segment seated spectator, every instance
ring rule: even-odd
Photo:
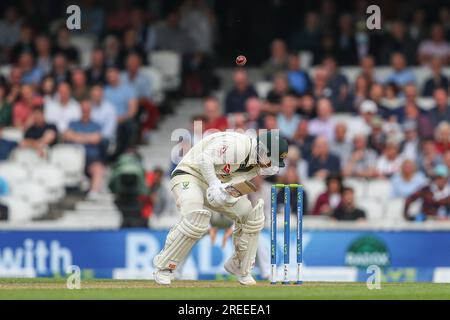
[[[330,153],[328,143],[326,137],[319,136],[315,138],[311,154],[308,160],[308,175],[312,178],[325,179],[325,177],[332,173],[338,173],[340,170],[340,162],[338,157]]]
[[[315,72],[313,82],[314,83],[313,90],[313,94],[316,100],[317,99],[324,97],[329,98],[331,95],[331,91],[328,87],[328,76],[329,78],[328,72],[325,68],[321,67],[318,67]]]
[[[383,129],[383,120],[379,117],[373,117],[369,127],[370,129],[370,133],[368,137],[368,144],[371,149],[375,151],[378,155],[382,153],[385,147],[387,136]]]
[[[60,53],[55,55],[53,59],[53,66],[52,70],[50,74],[54,80],[56,84],[59,84],[63,82],[70,82],[70,72],[68,67],[67,58],[62,54]]]
[[[249,83],[248,76],[247,72],[242,69],[237,69],[234,73],[233,79],[234,85],[232,89],[228,92],[225,101],[225,113],[230,114],[228,113],[245,112],[245,102],[248,98],[253,97],[257,97],[257,93],[253,86]]]
[[[132,51],[126,58],[125,63],[126,70],[121,74],[121,83],[133,87],[136,92],[137,96],[139,100],[145,99],[147,100],[151,100],[151,85],[150,80],[147,75],[142,72],[141,67],[142,61],[140,55]]]
[[[380,82],[380,81],[375,74],[375,61],[374,57],[370,55],[366,55],[360,59],[360,64],[361,72],[359,76],[361,76],[365,78],[367,82],[368,87],[371,88],[373,84]]]
[[[317,117],[316,106],[316,101],[313,95],[311,94],[305,94],[300,98],[299,104],[300,108],[298,112],[304,120],[305,119],[311,120]]]
[[[86,100],[89,96],[89,87],[87,83],[87,78],[85,72],[81,69],[74,69],[71,74],[71,80],[73,96],[77,101]]]
[[[116,110],[114,106],[108,101],[104,98],[104,94],[103,87],[98,84],[91,87],[90,93],[91,107],[92,105],[91,116],[92,120],[101,126],[101,134],[103,139],[107,146],[107,144],[115,139],[116,132],[117,128],[117,119]]]
[[[401,53],[396,52],[391,55],[391,65],[394,71],[386,78],[385,83],[393,83],[398,86],[402,87],[407,84],[411,83],[415,83],[416,79],[414,73],[409,69],[408,69],[406,61],[405,56]]]
[[[105,38],[104,43],[104,63],[105,67],[109,68],[112,67],[120,67],[120,43],[118,39],[115,35],[109,35]]]
[[[361,103],[359,110],[359,114],[353,119],[351,128],[349,128],[352,133],[360,133],[365,135],[369,135],[372,130],[372,124],[373,120],[377,117],[378,109],[377,104],[370,100],[366,100]]]
[[[297,167],[294,165],[285,166],[284,173],[280,178],[279,183],[288,184],[297,184],[301,183],[297,170]],[[297,197],[295,192],[291,187],[290,192],[291,192],[290,203],[291,213],[294,213],[297,207]],[[277,203],[281,205],[284,203],[284,188],[279,188],[277,195]],[[304,190],[303,195],[303,212],[308,212],[307,204],[308,202],[307,194]]]
[[[289,86],[294,90],[297,95],[303,95],[306,93],[311,91],[312,87],[312,83],[308,73],[301,69],[299,53],[292,53],[289,55],[287,77],[289,82]]]
[[[22,72],[22,83],[37,86],[41,80],[43,76],[42,72],[35,64],[33,55],[29,52],[23,52],[19,57],[18,62],[18,66]]]
[[[376,164],[377,166],[377,157],[376,153],[367,146],[367,137],[362,134],[356,134],[353,139],[353,149],[346,161],[343,165],[343,175],[348,177],[367,178],[372,178],[376,177],[377,173]]]
[[[327,79],[327,87],[329,90],[329,97],[336,112],[351,112],[351,102],[349,99],[349,84],[347,79],[344,75],[339,72],[338,66],[335,58],[330,56],[325,58],[322,62],[322,66],[326,71],[328,76]]]
[[[321,24],[320,17],[318,13],[313,11],[310,11],[305,14],[305,24],[303,28],[299,31],[295,32],[292,38],[292,46],[295,51],[305,50],[310,51],[317,53],[321,30],[320,29]]]
[[[442,159],[441,155],[437,151],[435,143],[432,139],[427,139],[422,141],[421,147],[421,151],[419,155],[418,166],[419,170],[420,170],[430,177],[432,176],[432,171],[437,165],[442,164]]]
[[[64,82],[59,84],[57,89],[57,93],[54,99],[50,101],[48,101],[45,105],[44,113],[46,122],[56,125],[58,132],[62,133],[66,131],[68,127],[70,122],[79,120],[81,116],[80,107],[79,103],[72,97],[71,92],[71,88],[69,84]]]
[[[3,35],[0,39],[0,62],[4,63],[9,60],[12,46],[19,41],[20,35],[21,25],[23,22],[18,12],[18,8],[12,5],[3,8],[3,15],[0,21],[0,34]]]
[[[334,131],[335,123],[332,117],[333,113],[333,109],[332,104],[330,100],[326,98],[320,98],[317,103],[317,118],[311,120],[309,124],[309,133],[314,136],[322,136],[326,137],[328,141],[332,141],[334,137]]]
[[[279,126],[280,130],[280,135],[281,135],[288,139],[292,139],[297,129],[300,122],[300,115],[296,114],[297,104],[297,98],[291,95],[287,95],[282,98],[281,104],[281,108],[280,112],[277,116],[277,122]]]
[[[34,40],[34,31],[31,25],[27,23],[22,23],[20,30],[20,37],[18,42],[14,44],[12,48],[10,54],[10,60],[12,63],[16,63],[20,55],[25,52],[30,52],[34,57],[36,50],[33,40]]]
[[[341,196],[343,188],[342,182],[342,178],[340,175],[332,174],[327,176],[326,181],[326,191],[318,196],[311,214],[316,215],[332,215],[334,211],[341,203]]]
[[[351,112],[354,113],[359,113],[359,109],[362,102],[368,99],[369,99],[369,84],[367,80],[364,76],[361,75],[356,78],[353,90],[350,94],[351,106]]]
[[[409,122],[414,122],[417,128],[420,139],[425,139],[432,138],[433,134],[433,126],[430,119],[426,113],[419,109],[419,107],[415,104],[407,103],[404,108],[404,112],[403,121],[404,123]]]
[[[101,144],[102,139],[101,132],[101,126],[91,120],[91,104],[89,100],[82,100],[80,105],[81,111],[81,119],[76,121],[72,121],[63,135],[64,141],[84,145],[86,152],[86,170],[90,177],[91,181],[90,188],[87,197],[92,200],[98,199],[99,194],[103,186],[103,181],[105,173],[105,168],[103,164],[104,159],[102,159]]]
[[[157,216],[161,216],[168,205],[170,200],[169,193],[163,183],[164,173],[163,168],[155,168],[152,175],[150,180],[148,175],[147,178],[147,182],[149,185],[150,202],[152,211],[152,215],[153,214]]]
[[[96,48],[91,52],[90,67],[86,70],[87,80],[89,85],[99,84],[104,85],[106,82],[106,73],[105,56],[104,51],[100,48]]]
[[[204,113],[206,118],[204,124],[204,131],[213,130],[225,131],[228,127],[228,121],[226,116],[222,115],[220,106],[219,102],[216,98],[210,97],[205,99],[204,104]]]
[[[339,16],[338,21],[338,32],[336,44],[337,54],[336,56],[338,60],[340,65],[356,65],[358,60],[358,52],[356,39],[355,34],[354,19],[352,15],[348,13],[344,13]]]
[[[0,128],[7,127],[11,125],[12,123],[12,112],[13,110],[11,101],[10,97],[7,96],[7,89],[5,84],[0,84]]]
[[[405,159],[402,164],[400,172],[394,174],[391,178],[391,189],[392,187],[391,196],[394,198],[406,198],[420,189],[427,183],[427,179],[425,175],[421,172],[416,170],[416,165],[414,161],[410,159]]]
[[[430,39],[423,40],[420,44],[418,50],[419,60],[421,64],[428,64],[434,56],[440,59],[446,64],[450,63],[450,44],[445,38],[445,34],[443,26],[438,24],[434,24],[431,29],[431,35]]]
[[[77,48],[71,44],[71,33],[65,25],[59,28],[57,32],[56,44],[55,48],[55,52],[63,54],[66,57],[70,64],[74,64],[78,63],[79,59],[79,53]]]
[[[285,42],[280,39],[274,39],[271,44],[271,56],[267,61],[263,63],[262,68],[262,72],[265,79],[271,79],[275,74],[286,71],[288,66],[288,55]]]
[[[264,129],[270,130],[279,129],[277,121],[277,117],[273,114],[266,114],[264,118]]]
[[[37,53],[36,60],[36,67],[41,71],[42,75],[46,75],[50,73],[52,68],[52,52],[51,43],[49,37],[45,35],[38,35],[35,40],[35,45]]]
[[[192,40],[189,36],[187,32],[180,25],[180,14],[178,10],[174,10],[167,15],[166,19],[155,26],[156,41],[155,48],[158,50],[169,50],[177,52],[183,54],[191,53],[193,49],[193,45]]]
[[[298,147],[294,145],[290,145],[288,148],[288,154],[285,160],[285,164],[286,163],[288,167],[289,165],[296,166],[297,170],[297,172],[301,181],[307,180],[308,176],[308,164],[306,160],[302,157],[302,153]],[[284,172],[284,168],[281,168],[279,173],[281,176]]]
[[[430,60],[430,68],[433,74],[425,82],[422,93],[423,96],[431,97],[436,89],[442,88],[448,92],[449,86],[449,79],[442,72],[442,59],[435,57]]]
[[[35,149],[41,157],[46,157],[48,147],[53,146],[57,141],[57,129],[55,125],[46,122],[44,116],[44,111],[42,107],[35,107],[32,111],[30,117],[29,124],[25,131],[24,135],[24,139],[20,143],[20,147],[26,147]]]
[[[444,153],[448,150],[450,150],[450,125],[448,122],[444,121],[445,122],[440,122],[436,129],[435,130],[435,137],[436,149],[438,153],[442,155]]]
[[[420,140],[418,134],[417,127],[416,123],[412,121],[408,121],[403,124],[402,127],[404,135],[404,139],[401,144],[402,157],[406,159],[410,159],[415,162],[418,158],[420,145]]]
[[[349,187],[344,187],[342,193],[342,200],[340,205],[333,211],[332,216],[334,219],[342,221],[362,221],[366,219],[366,215],[364,211],[356,207],[354,201],[354,190]]]
[[[39,91],[42,96],[44,103],[45,104],[46,104],[51,100],[54,98],[55,93],[56,89],[56,85],[54,80],[50,75],[46,75],[43,79],[40,86]]]
[[[335,125],[334,131],[334,137],[330,145],[330,151],[339,157],[341,165],[345,164],[352,150],[352,144],[348,141],[347,136],[347,126],[344,122],[340,122]]]
[[[296,145],[300,150],[303,155],[308,155],[311,153],[311,149],[314,142],[315,137],[309,134],[309,122],[306,120],[302,120],[299,124],[294,136],[292,143]]]
[[[246,128],[248,129],[252,129],[257,130],[261,128],[263,128],[264,124],[263,125],[262,110],[262,102],[256,97],[252,97],[246,100]]]
[[[450,107],[448,103],[448,95],[446,90],[442,89],[436,89],[433,94],[436,106],[429,112],[428,116],[433,127],[436,127],[440,122],[445,121],[450,122]]]
[[[24,129],[27,125],[27,121],[28,121],[32,111],[36,107],[41,106],[43,102],[42,98],[36,94],[32,86],[30,85],[23,85],[21,89],[20,96],[19,100],[14,104],[13,109],[13,124],[15,128]]]
[[[400,21],[395,21],[392,25],[389,34],[387,38],[384,42],[380,51],[380,57],[381,55],[380,63],[384,65],[389,64],[389,60],[392,55],[397,52],[403,54],[406,58],[408,65],[416,64],[416,42],[412,40],[409,36],[407,32],[407,28],[404,22]]]
[[[273,78],[273,86],[267,95],[266,99],[267,103],[264,109],[265,112],[270,112],[275,113],[279,112],[280,108],[281,101],[283,96],[288,95],[295,95],[295,92],[289,87],[289,83],[286,75],[282,73],[277,73]]]
[[[143,47],[138,41],[137,36],[137,32],[133,29],[129,29],[124,32],[123,37],[122,46],[119,55],[119,66],[125,66],[126,60],[131,53],[137,55],[144,64],[147,64],[147,55]]]
[[[135,119],[138,109],[138,101],[137,94],[133,87],[122,82],[120,78],[120,74],[118,69],[114,67],[110,67],[107,72],[107,78],[108,84],[105,88],[104,95],[106,100],[107,100],[113,104],[116,110],[117,122],[118,122],[117,131],[117,138],[116,149],[112,158],[113,161],[135,143],[137,136],[137,124]]]
[[[408,197],[405,202],[404,215],[405,219],[422,221],[428,218],[432,218],[442,220],[448,220],[450,211],[450,186],[448,182],[448,177],[449,173],[448,168],[444,165],[439,165],[433,168],[432,180],[431,183],[417,191]],[[422,200],[421,211],[414,217],[409,216],[409,206],[417,200]]]
[[[399,144],[394,140],[388,140],[382,155],[378,160],[376,164],[376,167],[379,177],[390,178],[394,174],[400,171],[401,164],[403,161],[403,159],[399,153]]]

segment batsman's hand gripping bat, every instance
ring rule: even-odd
[[[230,195],[235,198],[241,197],[242,196],[256,191],[256,187],[252,182],[248,181],[244,181],[240,182],[232,183],[226,186],[225,189],[228,193]]]

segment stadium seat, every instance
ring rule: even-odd
[[[65,194],[64,181],[64,175],[63,171],[59,168],[53,165],[49,164],[41,164],[35,166],[31,172],[31,176],[33,181],[37,182],[46,188],[45,189],[48,193],[48,197],[49,201],[53,203],[58,201],[62,199]]]
[[[2,139],[8,140],[9,141],[20,142],[23,138],[23,131],[17,128],[11,127],[4,127],[6,128],[2,128],[1,135]]]
[[[0,66],[0,75],[6,78],[8,78],[10,74],[12,66],[13,65],[4,65]]]
[[[428,111],[434,108],[435,107],[435,103],[433,98],[429,97],[420,97],[417,99],[417,103],[420,108],[425,111]]]
[[[361,68],[359,67],[347,66],[349,67],[344,67],[340,68],[341,73],[347,77],[347,79],[350,83],[354,83],[357,77],[360,73],[361,72]]]
[[[0,198],[0,202],[4,204],[8,207],[9,214],[8,219],[10,221],[26,221],[31,220],[33,216],[35,216],[32,206],[26,201],[21,198],[14,196],[8,196]]]
[[[367,183],[365,180],[356,178],[346,178],[344,181],[344,186],[346,186],[351,187],[354,191],[355,196],[356,200],[365,198],[367,194]]]
[[[64,173],[64,183],[66,187],[79,187],[84,178],[85,156],[85,151],[84,147],[80,145],[64,144],[60,144],[53,147],[50,153],[49,159],[50,163],[60,168]]]
[[[153,67],[142,67],[141,70],[150,80],[151,86],[151,91],[152,99],[157,103],[162,102],[164,98],[163,85],[162,81],[162,76],[159,70]]]
[[[259,97],[265,99],[272,88],[272,82],[268,81],[259,81],[255,83],[255,89],[257,92]]]
[[[365,211],[366,217],[368,221],[380,220],[384,218],[384,208],[382,203],[378,200],[366,198],[365,199],[361,199],[358,201],[356,201],[356,206],[361,209]]]
[[[83,67],[87,67],[90,65],[91,53],[95,45],[96,41],[97,40],[93,37],[85,35],[73,35],[70,40],[71,40],[71,44],[77,48],[80,53],[80,65]]]
[[[302,69],[308,69],[312,66],[313,60],[313,53],[310,51],[301,51],[299,52],[300,64]]]
[[[311,179],[303,182],[304,187],[307,194],[308,204],[307,204],[309,209],[312,209],[315,203],[318,196],[326,190],[326,187],[324,181],[316,179]]]
[[[46,213],[48,209],[49,195],[48,193],[42,185],[36,182],[27,181],[16,184],[11,187],[12,196],[19,198],[29,203],[33,210],[33,217],[37,217],[42,215]]]
[[[163,90],[172,90],[176,89],[180,86],[181,82],[181,58],[180,54],[172,51],[154,51],[149,56],[149,60],[151,63],[151,65],[160,71],[162,75],[163,85]]]
[[[27,171],[25,167],[17,163],[7,162],[2,162],[4,163],[0,163],[0,177],[4,178],[12,188],[14,185],[24,181],[27,179],[28,175]]]
[[[389,199],[385,204],[386,219],[390,221],[403,221],[404,219],[403,215],[404,207],[404,199],[400,198],[396,198],[394,199]]]
[[[389,180],[385,180],[380,179],[376,180],[373,180],[368,182],[367,187],[367,191],[366,196],[375,200],[384,201],[385,201],[390,198],[391,194],[391,188],[392,190],[391,184]]]
[[[34,166],[45,162],[45,159],[42,158],[35,149],[29,148],[17,148],[11,153],[10,158],[11,161],[22,165],[27,168],[34,167]]]

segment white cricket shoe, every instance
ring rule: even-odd
[[[169,270],[161,270],[157,269],[154,273],[154,279],[157,284],[164,285],[170,285],[171,283],[172,272]]]
[[[245,285],[255,285],[256,283],[255,279],[253,278],[251,274],[243,275],[241,275],[240,270],[237,263],[235,259],[231,258],[225,262],[224,267],[224,268],[227,272],[236,276],[240,284]]]

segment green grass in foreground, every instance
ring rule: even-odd
[[[421,299],[450,299],[450,284],[416,283],[383,283],[380,290],[368,290],[365,283],[341,283],[319,282],[308,282],[300,286],[294,285],[271,285],[266,282],[260,282],[254,287],[244,287],[235,282],[225,281],[175,281],[172,286],[168,287],[156,285],[153,281],[133,280],[83,280],[81,290],[70,290],[66,288],[65,279],[45,279],[0,279],[0,299],[165,299],[172,300],[197,299],[201,300],[220,299],[240,300],[244,299],[279,299],[283,300],[296,299]]]

